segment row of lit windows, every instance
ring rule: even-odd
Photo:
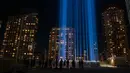
[[[30,29],[26,30],[28,29],[23,29],[23,31],[28,32],[26,31],[33,33],[34,33],[35,30],[28,30]]]
[[[36,23],[26,23],[26,25],[36,25]]]

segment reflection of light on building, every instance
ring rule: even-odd
[[[38,14],[36,13],[28,13],[30,14],[26,14],[14,16],[10,16],[8,19],[7,25],[6,26],[6,30],[4,34],[3,47],[4,50],[5,48],[5,54],[4,52],[5,57],[10,57],[8,58],[19,56],[17,57],[22,58],[22,56],[26,56],[25,53],[28,53],[28,45],[31,45],[34,41],[35,43],[35,35],[37,31],[38,18],[37,17]],[[13,55],[13,52],[17,54],[15,55]],[[32,50],[31,48],[30,51]]]
[[[48,52],[49,56],[48,58],[50,59],[54,59],[62,57],[62,59],[68,59],[72,60],[74,56],[74,37],[73,32],[74,34],[73,29],[74,28],[68,28],[64,29],[58,28],[52,28],[51,33],[50,31],[49,42],[49,54]],[[63,50],[65,50],[65,55],[67,56],[63,57],[62,55],[60,55],[61,50],[62,52],[61,46],[63,46],[63,45],[67,47]],[[66,34],[60,33],[59,31],[61,30],[65,30],[66,32]],[[66,42],[64,39],[60,39],[65,35],[66,37]]]
[[[128,49],[128,43],[126,33],[127,29],[124,18],[124,10],[121,9],[116,6],[109,6],[104,12],[102,15],[103,17],[104,30],[105,42],[106,40],[105,45],[106,46],[105,49],[106,47],[105,51],[106,49],[107,58],[112,57],[112,55],[114,55],[118,57],[127,57],[127,52],[126,52]]]

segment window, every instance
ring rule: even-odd
[[[25,43],[22,44],[25,45]]]
[[[17,49],[14,48],[13,50],[15,51]]]
[[[71,35],[71,33],[68,34]]]
[[[31,25],[35,25],[35,23],[31,23]]]
[[[12,55],[13,58],[15,55]]]
[[[25,24],[28,25],[28,23]]]

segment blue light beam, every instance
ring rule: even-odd
[[[60,49],[59,53],[59,57],[62,57],[63,59],[64,60],[66,56],[65,52],[66,48],[65,43],[66,45],[66,32],[65,28],[66,30],[67,20],[67,0],[60,0],[60,13],[59,17],[60,15],[59,20],[59,27],[62,29],[58,32],[62,34],[63,34],[60,39],[60,40],[64,42],[63,45],[61,42],[60,48],[58,49]]]
[[[96,25],[96,21],[95,8],[95,0],[87,0],[87,7],[88,11],[87,9],[88,13],[88,24],[89,38],[89,47],[90,51],[89,49],[90,53],[90,61],[95,61],[96,59],[96,58],[95,54],[94,49],[97,47],[93,45],[96,43],[97,43],[97,38]]]

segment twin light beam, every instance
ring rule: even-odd
[[[61,58],[66,59],[66,53],[65,51],[66,47],[65,42],[66,44],[66,30],[64,30],[65,28],[69,27],[74,28],[75,40],[74,42],[75,48],[74,47],[75,52],[74,59],[77,60],[80,58],[84,58],[82,59],[86,60],[94,61],[98,60],[98,49],[97,38],[96,21],[96,15],[95,11],[96,13],[95,4],[95,0],[59,0],[59,26],[62,30],[61,30],[58,32],[62,34],[61,35],[60,40],[65,43],[60,45],[59,50],[59,57],[63,57]]]

